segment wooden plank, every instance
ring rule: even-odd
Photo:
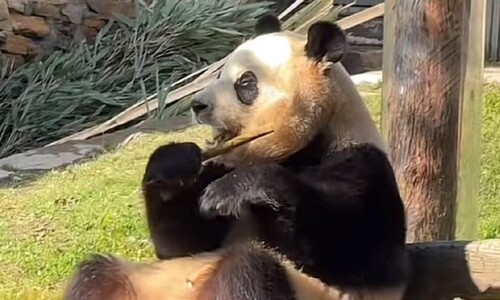
[[[157,99],[153,99],[157,96],[156,94],[147,98],[147,101],[140,101],[109,120],[103,123],[76,133],[64,138],[48,144],[53,145],[72,140],[84,140],[105,132],[109,130],[143,116],[153,107],[155,108],[158,106]],[[173,91],[167,96],[166,103],[171,103],[177,101],[186,96],[188,96],[200,90],[210,83],[218,72],[218,70],[226,61],[227,57],[210,65],[202,75],[194,81],[181,88],[184,93],[179,93],[179,88]],[[369,13],[363,12],[344,18],[348,20],[342,22],[338,22],[342,28],[347,29],[360,24],[376,17],[380,16],[380,6],[383,13],[383,4],[376,7],[367,9]],[[355,16],[362,13],[362,17]],[[184,91],[191,91],[185,95]],[[177,95],[183,95],[180,99]],[[183,82],[185,79],[181,79]],[[172,96],[172,94],[177,96]]]
[[[380,3],[384,1],[382,0],[356,0],[355,7],[362,6],[370,7]],[[348,4],[352,2],[354,0],[337,0],[336,3],[341,4]]]
[[[409,283],[404,300],[432,300],[455,299],[459,298],[464,299],[486,300],[500,299],[500,239],[478,241],[441,241],[422,243],[408,244],[408,250],[412,268]]]
[[[339,26],[346,29],[351,28],[376,18],[384,15],[384,2],[379,4],[361,11],[360,12],[347,17],[341,19],[337,22]]]
[[[293,3],[287,8],[279,15],[279,19],[282,19],[290,13],[295,9],[306,0],[297,0]]]
[[[457,165],[458,169],[456,230],[455,239],[477,239],[478,227],[479,205],[478,201],[480,188],[481,154],[482,135],[481,137],[483,88],[484,76],[483,71],[485,54],[486,0],[467,0],[465,27],[467,38],[464,42],[463,54],[465,58],[462,62],[462,87],[459,116],[458,155]]]

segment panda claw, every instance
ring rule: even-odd
[[[200,202],[199,207],[200,213],[204,216],[212,218],[218,216],[239,216],[239,207],[237,199],[235,199],[228,194],[224,193],[219,194],[209,185],[200,198]]]

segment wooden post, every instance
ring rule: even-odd
[[[459,136],[471,136],[470,131],[479,136],[480,132],[474,132],[479,120],[460,122],[460,118],[466,115],[465,111],[461,115],[464,97],[470,97],[470,89],[463,88],[466,83],[473,86],[470,70],[482,69],[482,65],[469,63],[470,56],[477,55],[477,51],[469,52],[479,40],[468,37],[478,33],[471,21],[482,23],[485,19],[479,20],[471,20],[471,10],[479,17],[482,10],[477,7],[484,7],[484,0],[385,0],[383,89],[382,130],[389,143],[390,155],[407,209],[408,223],[408,241],[448,240],[455,238],[457,209],[457,197],[459,189],[462,195],[475,194],[458,187],[459,169],[459,154],[464,154],[470,147],[458,147],[470,142],[459,138]],[[474,129],[461,131],[460,125],[473,125]],[[460,177],[465,180],[471,180],[473,176],[479,177],[478,173]],[[477,197],[468,199],[460,198],[463,202],[476,201]],[[475,150],[468,152],[469,156],[478,155]],[[480,94],[472,98],[476,103]],[[472,164],[476,169],[476,160]]]
[[[463,62],[463,88],[460,114],[459,157],[458,165],[459,169],[457,199],[457,222],[456,239],[473,239],[477,238],[478,203],[480,184],[481,139],[483,83],[483,73],[485,57],[486,14],[487,0],[472,0],[467,2],[468,23],[465,24],[466,36],[468,40],[463,51],[467,56]]]

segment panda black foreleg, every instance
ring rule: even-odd
[[[145,202],[148,225],[158,259],[166,259],[204,251],[209,251],[218,247],[225,235],[230,225],[230,220],[222,217],[210,219],[200,215],[198,208],[198,196],[205,186],[229,171],[225,166],[213,164],[202,165],[201,152],[200,148],[194,143],[177,143],[162,146],[156,149],[151,155],[147,164],[142,183],[142,188]]]
[[[200,197],[200,210],[203,215],[210,216],[231,216],[238,217],[244,209],[254,206],[259,206],[268,208],[274,211],[288,210],[293,211],[301,189],[302,185],[288,170],[277,164],[271,163],[269,164],[258,165],[243,169],[238,169],[227,174],[207,185]]]
[[[244,212],[250,212],[255,219],[258,231],[258,239],[273,247],[277,247],[291,259],[297,261],[301,255],[297,243],[297,236],[295,230],[295,219],[297,204],[307,198],[314,197],[315,191],[307,184],[300,180],[289,170],[277,164],[271,163],[253,166],[249,168],[236,170],[229,173],[208,185],[200,198],[200,210],[203,216],[231,216],[237,218]]]

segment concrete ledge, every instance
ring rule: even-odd
[[[91,159],[95,157],[109,149],[112,149],[125,142],[138,133],[159,132],[169,132],[181,130],[190,126],[191,118],[187,115],[182,115],[166,121],[159,121],[153,120],[144,122],[138,126],[134,126],[129,128],[95,137],[87,140],[75,141],[69,141],[65,143],[39,148],[16,154],[0,159],[0,182],[4,180],[8,180],[24,173],[40,173],[78,163],[84,160]]]

